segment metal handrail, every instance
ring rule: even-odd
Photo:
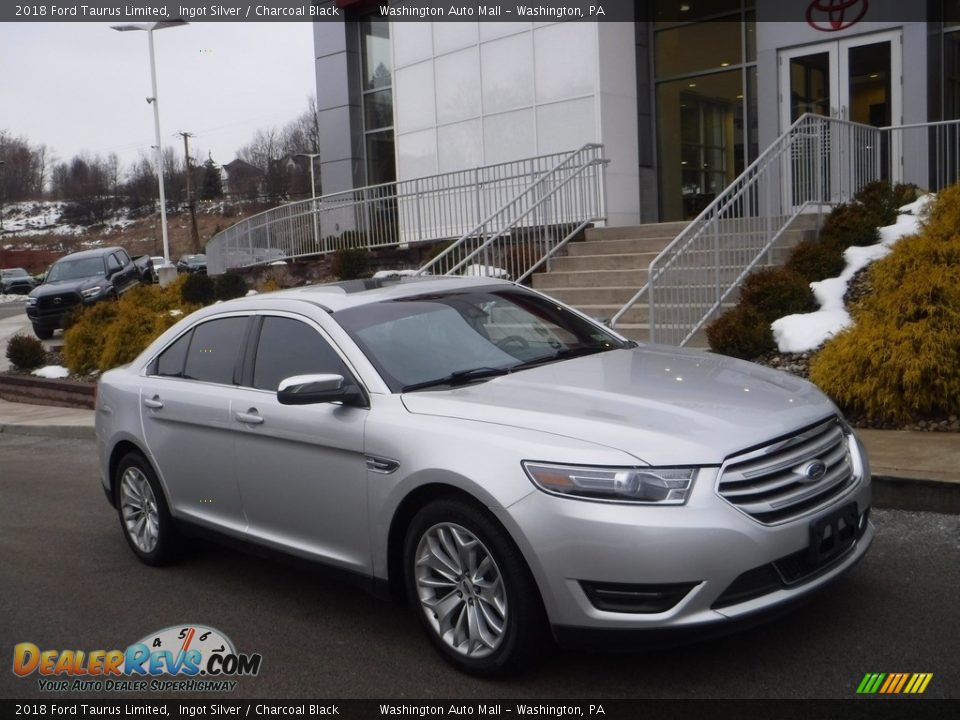
[[[807,114],[800,117],[729,185],[649,264],[647,282],[610,320],[613,327],[645,296],[649,307],[650,341],[685,345],[721,307],[746,276],[771,250],[798,215],[814,208],[819,214],[824,207],[850,200],[861,187],[874,180],[910,181],[935,190],[957,180],[960,166],[960,120],[879,128],[839,119]],[[913,168],[903,164],[907,143],[925,162]],[[907,134],[918,130],[923,137],[913,138]]]
[[[207,245],[208,269],[212,275],[234,267],[262,264],[351,248],[374,249],[462,237],[512,198],[525,191],[540,178],[584,149],[575,151],[549,154],[469,169],[343,191],[283,205],[255,214],[216,234]],[[569,216],[564,222],[577,222],[578,218]]]
[[[522,281],[551,259],[565,244],[589,224],[605,219],[605,207],[603,191],[603,170],[608,161],[602,158],[602,145],[590,143],[573,152],[553,169],[537,178],[419,269],[418,274],[455,274],[467,272],[500,275]]]

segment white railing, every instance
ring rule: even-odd
[[[544,265],[548,269],[551,258],[571,239],[587,226],[605,219],[604,182],[604,169],[607,162],[602,156],[602,145],[588,144],[569,155],[548,172],[537,177],[467,231],[447,248],[420,268],[417,274],[452,274],[497,276],[522,281]]]
[[[216,234],[206,246],[209,274],[219,274],[231,268],[261,264],[353,248],[371,249],[463,237],[520,194],[525,192],[541,178],[583,151],[551,154],[438,175],[365,187],[283,205],[252,216]],[[577,223],[576,208],[571,204],[554,210],[551,216],[558,223]],[[519,225],[525,227],[539,219],[530,217]]]
[[[821,212],[835,204],[849,201],[860,188],[872,181],[912,182],[933,191],[958,180],[960,161],[960,121],[879,128],[833,118],[804,114],[701,212],[649,265],[648,281],[610,320],[613,328],[630,309],[644,302],[648,305],[650,342],[684,345],[711,319],[751,270],[768,254],[792,221],[802,212]]]

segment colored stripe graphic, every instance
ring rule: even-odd
[[[933,673],[866,673],[857,688],[856,693],[861,694],[923,694],[933,677]]]

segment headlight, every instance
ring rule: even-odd
[[[32,306],[37,304],[37,298],[35,297],[28,297],[27,300],[27,304],[28,306]]]
[[[88,299],[93,298],[99,295],[102,289],[102,286],[95,286],[81,291],[81,294],[84,299]]]
[[[610,501],[671,505],[683,505],[691,492],[696,473],[696,468],[667,468],[661,467],[639,468],[619,468],[558,465],[524,462],[523,466],[528,476],[538,488],[548,493],[579,498]]]

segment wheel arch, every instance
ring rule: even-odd
[[[115,477],[118,466],[123,457],[131,453],[135,453],[142,457],[144,461],[150,465],[156,474],[156,469],[144,449],[129,439],[123,439],[115,444],[111,451],[108,463],[108,477],[110,498],[115,508],[117,503]]]
[[[542,603],[542,589],[530,567],[529,560],[510,530],[488,506],[474,495],[463,489],[443,482],[431,482],[412,489],[398,505],[392,517],[387,537],[387,590],[390,598],[399,603],[406,603],[406,581],[403,567],[404,541],[413,519],[422,508],[435,501],[443,499],[455,499],[464,502],[483,514],[502,529],[505,535],[517,550],[535,586],[540,590]]]

